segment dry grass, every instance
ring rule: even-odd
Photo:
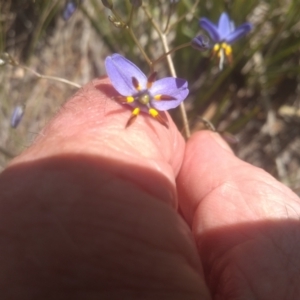
[[[0,69],[1,91],[1,107],[0,111],[1,117],[0,147],[1,152],[0,159],[1,168],[4,168],[9,160],[31,144],[34,138],[65,101],[75,92],[76,88],[57,82],[38,78],[34,75],[18,67],[5,66]],[[27,32],[27,37],[23,36],[19,45],[16,40],[21,36],[7,37],[6,44],[15,45],[9,48],[9,52],[18,61],[22,61],[41,74],[62,77],[82,85],[94,78],[105,74],[103,66],[103,59],[108,53],[106,47],[98,37],[91,24],[79,10],[67,23],[58,15],[53,21],[51,26],[38,43],[35,49],[26,63],[23,57],[27,41],[31,39],[32,30]],[[16,130],[10,127],[10,117],[14,107],[19,104],[26,104],[26,111],[21,123]],[[11,31],[16,31],[13,27],[17,25],[17,15],[10,14]]]

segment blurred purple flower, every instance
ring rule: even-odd
[[[231,21],[227,13],[223,12],[220,17],[217,25],[216,25],[206,18],[200,18],[199,23],[200,27],[207,31],[214,43],[213,50],[215,54],[217,54],[220,59],[220,63],[219,66],[222,70],[224,59],[224,54],[231,63],[232,59],[232,49],[230,45],[240,38],[247,34],[253,27],[253,25],[247,22],[243,24],[236,28],[235,27],[233,21]]]
[[[79,3],[83,1],[81,0],[72,0],[74,1],[70,0],[72,1],[67,1],[63,10],[62,16],[65,21],[68,21],[70,18],[75,12]]]
[[[165,111],[177,107],[187,96],[189,92],[188,88],[188,84],[186,80],[178,78],[170,77],[163,78],[155,81],[156,73],[153,73],[147,78],[143,72],[135,65],[124,57],[118,54],[114,54],[106,58],[105,63],[107,74],[113,86],[122,96],[117,96],[115,99],[124,104],[127,104],[133,107],[132,115],[126,126],[130,125],[141,111],[147,112],[161,123],[167,127],[169,126],[159,113],[158,111]]]
[[[22,119],[25,111],[25,106],[23,105],[19,105],[15,107],[11,116],[11,118],[10,123],[12,128],[16,128],[18,126]]]
[[[233,22],[229,18],[227,13],[223,12],[219,19],[218,26],[212,23],[209,19],[205,18],[201,18],[199,21],[199,25],[208,32],[212,40],[216,43],[220,43],[224,42],[230,44],[231,44],[249,32],[253,27],[251,23],[245,23],[236,28],[235,27]]]

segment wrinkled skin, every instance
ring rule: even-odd
[[[39,135],[34,144],[13,160],[0,176],[0,281],[1,299],[227,299],[258,299],[265,300],[300,299],[300,202],[297,196],[265,172],[236,158],[224,141],[215,133],[204,131],[196,133],[186,144],[170,118],[168,129],[147,115],[140,115],[128,129],[124,127],[130,115],[130,110],[110,99],[117,94],[106,79],[96,80],[82,88],[60,111]]]

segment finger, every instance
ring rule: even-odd
[[[267,173],[236,158],[228,146],[217,134],[210,132],[201,132],[196,134],[188,141],[183,165],[177,180],[178,186],[180,206],[183,214],[191,227],[196,239],[199,253],[203,262],[205,274],[213,295],[217,299],[283,299],[286,295],[286,287],[292,285],[294,293],[299,294],[299,287],[290,283],[299,279],[299,272],[294,273],[293,268],[299,268],[300,233],[299,226],[300,207],[299,198],[286,187],[279,183]],[[291,265],[286,265],[286,256],[282,253],[289,253],[288,257]],[[290,280],[288,284],[286,277]]]
[[[212,132],[200,132],[193,136],[187,144],[184,162],[180,173],[178,177],[178,187],[180,194],[181,201],[180,205],[186,218],[191,225],[195,220],[195,216],[199,217],[200,222],[205,229],[225,224],[234,224],[238,222],[276,217],[280,218],[287,213],[286,209],[289,208],[289,217],[294,217],[298,219],[299,215],[292,209],[298,207],[298,197],[287,188],[261,169],[255,167],[240,160],[234,155],[229,147],[220,136]],[[232,205],[233,210],[224,212],[224,205]],[[286,197],[292,199],[291,206],[285,201]],[[246,199],[241,202],[241,196]],[[208,210],[211,214],[206,214]]]
[[[131,111],[110,99],[116,95],[107,79],[94,81],[83,88],[68,102],[41,133],[32,146],[13,161],[0,177],[0,229],[3,237],[0,241],[0,267],[2,296],[9,298],[16,289],[23,299],[33,299],[38,294],[40,298],[63,299],[104,298],[117,299],[139,299],[141,294],[151,298],[166,299],[197,298],[209,299],[196,249],[188,228],[176,212],[177,202],[175,179],[181,164],[184,150],[184,142],[170,118],[168,129],[146,115],[140,115],[132,125],[125,128]]]
[[[11,163],[15,164],[21,161],[42,158],[59,154],[80,153],[99,156],[114,160],[116,164],[109,165],[112,171],[114,167],[119,168],[118,163],[129,163],[133,167],[138,167],[138,171],[128,174],[126,169],[126,176],[130,176],[131,180],[170,204],[175,207],[177,206],[175,182],[175,177],[181,165],[184,149],[184,142],[182,137],[178,132],[174,123],[170,120],[170,130],[167,130],[156,121],[146,114],[140,114],[134,124],[126,129],[126,124],[131,114],[131,110],[128,106],[120,105],[113,100],[116,93],[107,79],[103,80],[96,80],[84,87],[69,101],[63,107],[57,115],[39,135],[34,144],[26,151]],[[143,176],[145,170],[148,175],[149,169],[162,176],[150,178]]]

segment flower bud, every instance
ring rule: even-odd
[[[201,34],[193,39],[191,43],[192,47],[200,51],[205,51],[209,49],[210,49],[210,42],[209,38],[205,35]]]
[[[113,16],[109,15],[108,18],[108,19],[115,27],[120,28],[124,27],[124,23],[121,22],[116,20],[117,19]]]

